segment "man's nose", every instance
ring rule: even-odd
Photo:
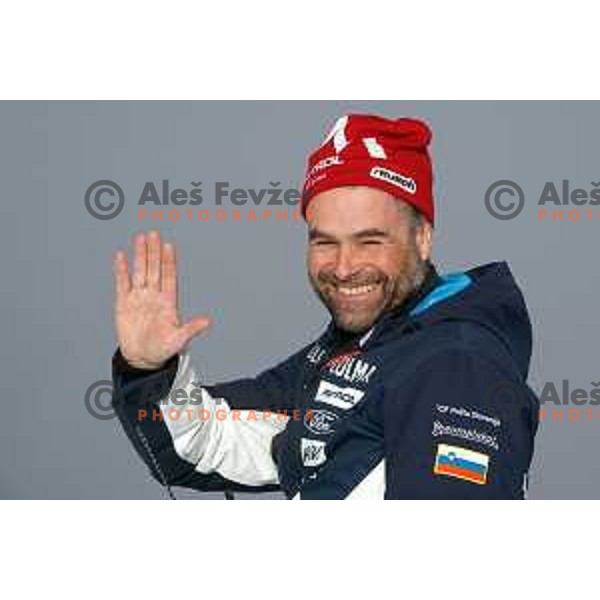
[[[336,257],[335,272],[337,279],[342,280],[348,279],[353,275],[356,270],[356,254],[350,246],[345,246],[341,245],[338,249]]]

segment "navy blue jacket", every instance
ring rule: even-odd
[[[156,479],[166,486],[177,485],[203,490],[283,490],[288,498],[424,498],[523,499],[538,422],[538,401],[526,383],[531,351],[531,327],[523,297],[505,263],[492,263],[466,272],[439,277],[432,266],[423,286],[406,303],[381,317],[366,334],[354,335],[339,330],[332,322],[321,337],[275,367],[255,377],[202,387],[214,397],[224,398],[232,409],[298,412],[269,442],[279,481],[254,487],[225,477],[216,470],[199,472],[194,463],[177,452],[170,431],[161,420],[137,419],[139,406],[155,404],[168,395],[178,368],[178,357],[173,357],[162,370],[151,372],[132,369],[117,351],[112,363],[115,387],[114,407],[128,436]]]

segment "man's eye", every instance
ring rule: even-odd
[[[322,246],[328,246],[333,245],[334,242],[333,242],[329,240],[314,240],[313,243],[313,245]]]
[[[368,245],[379,245],[382,243],[381,240],[375,239],[371,239],[373,240],[365,240],[364,239],[363,244]]]

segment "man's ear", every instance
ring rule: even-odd
[[[425,261],[431,259],[432,248],[433,228],[429,221],[422,219],[422,222],[416,231],[416,241],[417,247],[421,260]]]

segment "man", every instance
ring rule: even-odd
[[[119,348],[113,360],[116,410],[126,432],[155,477],[166,486],[186,486],[201,490],[283,490],[288,498],[523,498],[537,424],[536,398],[526,384],[531,348],[531,329],[525,303],[505,263],[496,263],[440,278],[430,260],[434,217],[431,167],[428,150],[431,134],[425,123],[411,119],[390,120],[368,115],[351,115],[340,118],[321,146],[309,158],[301,205],[308,224],[308,275],[313,288],[333,318],[320,339],[256,377],[208,386],[199,381],[185,348],[191,339],[209,326],[209,317],[198,317],[183,325],[177,314],[177,278],[173,245],[162,243],[157,232],[136,236],[132,276],[123,251],[116,256],[116,325]]]

